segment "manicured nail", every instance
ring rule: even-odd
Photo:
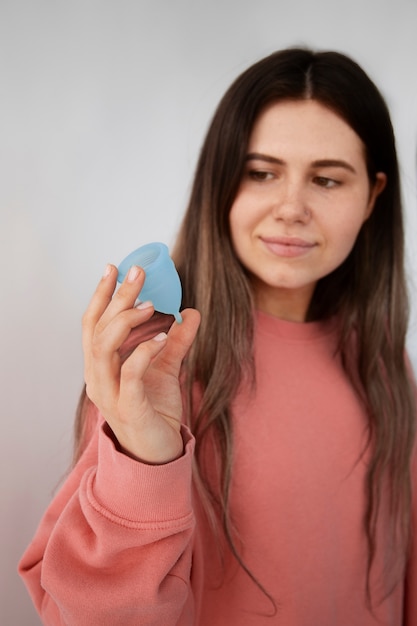
[[[165,341],[167,338],[167,334],[163,332],[161,332],[153,338],[154,341],[158,341],[159,342]]]
[[[107,264],[104,271],[103,276],[103,278],[107,278],[110,274],[112,270],[112,268],[111,264]]]
[[[150,301],[145,301],[137,304],[135,308],[142,310],[143,309],[147,309],[151,307],[153,307],[153,303]]]
[[[128,274],[127,275],[127,281],[130,282],[134,282],[138,276],[140,271],[139,267],[135,266],[132,266],[129,270]]]

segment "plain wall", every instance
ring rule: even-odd
[[[75,0],[70,1],[0,0],[0,247],[2,276],[1,333],[1,388],[2,410],[1,452],[1,582],[0,623],[9,626],[34,626],[40,623],[16,571],[17,564],[71,459],[73,417],[83,378],[79,320],[108,260],[116,264],[133,249],[154,239],[172,243],[185,206],[199,147],[213,109],[231,80],[251,63],[278,48],[299,44],[340,50],[354,56],[375,80],[387,98],[397,135],[406,210],[408,268],[411,279],[417,267],[416,237],[417,39],[417,5],[415,0],[288,1],[260,0],[253,2],[230,0],[191,1]],[[416,292],[412,285],[413,315],[408,342],[413,364],[417,365]]]

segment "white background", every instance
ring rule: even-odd
[[[185,205],[198,151],[210,117],[220,97],[233,78],[254,61],[278,48],[300,44],[346,52],[356,58],[380,86],[390,106],[397,135],[407,216],[407,252],[410,278],[417,268],[416,234],[417,46],[417,0],[303,0],[255,0],[165,1],[99,0],[0,0],[0,248],[2,277],[1,322],[1,442],[0,623],[9,626],[34,626],[39,624],[15,567],[52,495],[70,463],[73,416],[83,377],[80,343],[80,318],[108,260],[117,264],[131,250],[154,239],[172,244]],[[417,363],[415,308],[408,341],[413,363]],[[412,286],[413,303],[417,297]]]

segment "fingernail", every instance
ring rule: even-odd
[[[134,282],[138,276],[140,271],[138,267],[136,266],[132,266],[129,270],[129,271],[127,275],[127,281],[130,282]]]
[[[105,278],[109,276],[112,270],[112,266],[109,264],[107,264],[103,273],[103,278]]]
[[[141,302],[137,304],[135,308],[142,310],[142,309],[146,309],[152,307],[153,307],[153,303],[150,301],[144,301],[146,302]]]
[[[167,338],[167,334],[163,332],[161,332],[153,338],[154,341],[158,341],[159,342],[165,341]]]

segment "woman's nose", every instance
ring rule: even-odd
[[[273,201],[272,212],[274,219],[292,222],[305,222],[309,220],[311,213],[308,205],[308,201],[305,189],[301,182],[292,181],[283,181],[276,193]]]

